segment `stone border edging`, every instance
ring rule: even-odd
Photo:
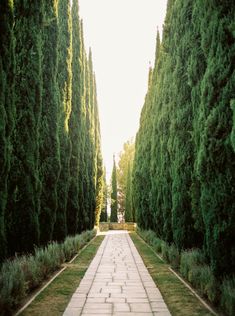
[[[36,292],[30,300],[26,302],[26,304],[21,307],[14,315],[15,316],[17,316],[21,314],[35,299],[41,292],[51,284],[54,280],[55,279],[66,269],[67,269],[68,266],[66,266],[61,269],[51,278],[49,280],[45,285]],[[81,252],[85,250],[90,244],[97,236],[97,233],[83,248],[79,250],[79,252],[67,263],[69,264],[73,262]]]

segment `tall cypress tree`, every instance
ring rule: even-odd
[[[229,1],[225,1],[221,3],[217,1],[200,1],[201,8],[200,12],[201,48],[203,54],[206,61],[206,67],[200,84],[201,92],[197,118],[197,125],[198,129],[194,131],[198,137],[198,145],[196,157],[196,172],[200,185],[200,208],[205,228],[204,248],[216,275],[220,276],[225,273],[232,273],[235,269],[235,247],[233,241],[234,237],[235,217],[235,202],[234,195],[235,173],[234,152],[231,144],[230,137],[233,124],[232,119],[232,112],[230,106],[231,99],[234,99],[234,86],[235,82],[234,71],[234,45],[231,39],[234,38],[234,24],[235,4]]]
[[[0,82],[0,262],[4,259],[7,253],[6,228],[7,222],[7,218],[5,213],[7,201],[8,187],[8,175],[10,167],[11,153],[11,139],[14,128],[15,122],[14,75],[15,71],[14,43],[13,28],[13,2],[8,0],[3,0],[0,4]]]
[[[231,108],[233,112],[233,126],[231,134],[231,143],[233,147],[234,152],[235,150],[235,99],[234,99],[232,100],[231,101]]]
[[[43,26],[43,83],[42,106],[40,137],[40,174],[42,186],[41,198],[40,221],[40,244],[46,244],[50,239],[51,241],[56,217],[57,203],[57,183],[60,171],[59,143],[58,132],[58,104],[57,67],[58,66],[57,57],[58,28],[57,17],[57,0],[51,0],[44,3]]]
[[[117,174],[116,170],[115,155],[113,158],[113,166],[111,182],[111,210],[110,221],[113,222],[117,222],[118,220],[117,216],[118,208],[118,204],[117,187]]]
[[[95,169],[96,189],[96,193],[95,220],[95,225],[99,225],[100,216],[103,200],[103,195],[104,177],[103,162],[101,150],[101,138],[100,129],[99,114],[98,110],[97,91],[96,82],[95,78],[95,74],[93,74],[94,86],[94,114],[95,144]]]
[[[69,136],[69,129],[68,124],[71,112],[71,92],[72,73],[71,69],[72,61],[72,27],[70,1],[59,0],[58,5],[58,26],[59,30],[58,39],[58,68],[57,77],[59,92],[59,106],[58,110],[59,122],[60,161],[61,165],[61,170],[57,185],[58,205],[56,215],[56,220],[53,233],[53,238],[57,240],[63,240],[67,234],[67,203],[70,180],[70,173],[69,164],[71,156],[71,144]]]
[[[198,239],[194,229],[194,221],[192,217],[191,198],[190,194],[191,178],[194,160],[192,139],[193,123],[192,125],[193,115],[191,101],[191,88],[188,84],[187,70],[191,57],[190,53],[192,32],[192,11],[193,3],[190,1],[175,3],[174,10],[171,20],[171,25],[170,29],[174,30],[177,26],[177,33],[176,30],[171,38],[169,57],[169,62],[173,71],[171,75],[172,81],[171,95],[172,97],[170,104],[169,111],[170,121],[168,143],[168,150],[170,154],[171,165],[172,191],[172,222],[173,238],[175,243],[179,249],[192,247],[197,245]],[[172,47],[175,47],[173,51]]]
[[[132,198],[132,189],[131,185],[132,181],[132,167],[130,162],[129,161],[128,166],[126,181],[126,188],[125,205],[125,222],[133,222],[134,217]]]
[[[141,114],[140,123],[140,127],[138,133],[136,137],[136,147],[135,149],[136,153],[134,161],[133,172],[135,176],[133,183],[133,193],[135,201],[134,206],[136,210],[136,215],[139,226],[145,229],[154,227],[154,222],[153,215],[151,211],[150,201],[151,195],[151,190],[150,171],[151,144],[152,124],[151,118],[152,110],[152,92],[153,94],[152,85],[152,78],[153,72],[151,66],[149,70],[148,91],[145,98],[145,102]],[[140,195],[139,192],[143,192]]]
[[[80,77],[81,73],[81,42],[80,23],[78,13],[78,2],[73,0],[72,11],[72,75],[72,104],[71,113],[69,121],[69,130],[71,142],[72,149],[71,153],[70,166],[70,173],[71,177],[70,182],[68,197],[67,212],[67,218],[68,234],[76,234],[79,230],[79,216],[81,209],[80,210],[79,191],[79,185],[81,180],[79,177],[79,166],[80,144],[81,139],[80,134],[80,120],[82,96],[81,95],[81,81]]]
[[[40,195],[39,166],[39,130],[41,114],[42,96],[42,20],[43,6],[42,1],[37,1],[29,4],[28,1],[14,0],[15,10],[15,23],[14,27],[16,40],[15,54],[16,58],[16,67],[15,88],[17,116],[16,127],[13,141],[13,156],[11,166],[9,181],[9,197],[7,206],[8,212],[8,232],[9,254],[19,251],[31,251],[36,243],[37,246],[39,239],[39,223],[38,219],[40,207]]]
[[[87,143],[87,152],[88,162],[87,164],[88,168],[89,190],[88,212],[89,222],[89,228],[93,228],[95,221],[96,195],[96,172],[97,174],[96,165],[96,150],[95,145],[96,147],[95,136],[95,92],[94,81],[93,66],[91,49],[90,48],[87,62],[86,73],[86,88],[87,86],[86,95],[86,121]]]
[[[103,178],[103,197],[101,209],[100,218],[100,222],[107,222],[108,218],[107,210],[108,206],[107,204],[108,198],[108,187],[106,181],[106,171],[104,167]]]

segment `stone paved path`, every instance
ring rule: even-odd
[[[72,297],[63,315],[66,316],[75,316],[82,315],[86,316],[93,315],[109,315],[124,316],[133,315],[140,316],[144,315],[169,316],[171,315],[158,289],[153,281],[129,235],[126,231],[112,231],[108,232],[97,253],[90,265],[79,286]]]

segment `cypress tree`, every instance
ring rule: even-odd
[[[133,172],[134,176],[133,187],[133,193],[135,202],[134,206],[136,210],[136,218],[139,226],[145,229],[152,228],[154,227],[154,222],[153,215],[150,204],[151,192],[150,171],[151,143],[152,123],[151,119],[152,107],[152,92],[153,94],[152,86],[153,72],[150,66],[149,72],[148,91],[145,98],[145,102],[141,114],[140,123],[140,127],[138,133],[136,137],[136,146],[135,151],[136,153],[134,161]]]
[[[200,12],[201,24],[201,47],[206,63],[206,67],[200,84],[201,92],[197,118],[197,130],[195,130],[198,140],[198,145],[196,157],[195,169],[200,185],[200,208],[205,228],[204,248],[216,275],[220,276],[227,273],[232,273],[235,268],[235,249],[233,241],[234,237],[235,218],[234,214],[235,210],[234,190],[235,176],[234,152],[231,144],[230,137],[233,124],[232,119],[232,112],[230,106],[231,99],[234,99],[234,60],[233,55],[234,49],[234,45],[231,39],[234,38],[234,20],[235,4],[229,1],[225,1],[221,3],[217,1],[200,1],[201,8]]]
[[[94,227],[95,220],[96,198],[96,184],[97,180],[96,177],[97,173],[96,156],[95,123],[95,94],[94,79],[92,57],[91,49],[90,48],[86,68],[86,88],[87,86],[86,95],[86,119],[87,141],[87,157],[88,159],[87,164],[88,168],[89,190],[88,212],[89,222],[89,227],[90,229]]]
[[[103,200],[103,196],[104,176],[103,163],[101,149],[101,143],[100,126],[98,109],[97,94],[95,75],[93,73],[94,79],[94,112],[95,134],[95,155],[96,153],[95,160],[95,166],[96,176],[95,174],[96,182],[96,196],[95,217],[95,225],[98,226],[99,224],[100,217]]]
[[[57,69],[58,64],[57,59],[58,25],[57,20],[57,0],[51,0],[44,3],[43,24],[43,83],[42,106],[41,120],[40,137],[40,174],[42,186],[41,199],[41,207],[39,219],[40,223],[40,244],[46,244],[50,239],[51,241],[56,217],[57,203],[57,183],[60,171],[59,143],[58,134],[58,102]]]
[[[72,55],[72,33],[70,1],[59,0],[58,3],[58,57],[58,69],[57,76],[59,95],[59,106],[58,110],[59,130],[60,156],[61,170],[57,185],[57,199],[58,203],[56,215],[56,220],[53,233],[53,238],[60,241],[64,239],[67,234],[67,203],[70,180],[70,173],[69,164],[71,156],[71,144],[69,136],[69,129],[68,124],[71,112],[71,92],[72,73],[71,69]]]
[[[168,1],[167,10],[164,26],[163,41],[160,46],[160,39],[159,32],[157,32],[155,63],[153,74],[152,95],[152,117],[151,148],[150,162],[151,170],[151,183],[150,206],[153,212],[155,229],[159,237],[160,237],[169,242],[173,242],[172,225],[172,191],[171,175],[169,167],[170,165],[170,154],[168,148],[168,137],[167,133],[171,122],[170,113],[171,90],[168,86],[171,80],[172,66],[169,61],[170,41],[167,35],[170,31],[170,24],[169,22],[172,15],[172,11],[173,1]]]
[[[14,0],[15,10],[15,23],[14,27],[16,42],[15,52],[16,64],[15,89],[17,114],[16,128],[12,142],[14,147],[9,180],[9,197],[7,206],[8,212],[8,232],[9,254],[13,254],[16,251],[31,251],[36,243],[37,246],[39,239],[39,223],[38,219],[40,207],[40,195],[39,166],[39,130],[41,114],[42,96],[42,18],[43,8],[42,1],[37,1],[29,4],[28,1]]]
[[[14,90],[14,78],[15,66],[14,47],[13,24],[13,2],[8,0],[3,0],[0,4],[0,82],[0,262],[4,259],[7,253],[6,227],[7,223],[7,217],[5,213],[7,204],[8,186],[8,176],[10,168],[11,154],[11,139],[14,128],[15,121]]]
[[[232,100],[231,103],[231,108],[233,112],[233,126],[231,134],[231,143],[233,147],[234,152],[235,150],[235,100]]]
[[[132,173],[132,167],[130,162],[129,161],[128,166],[126,181],[126,188],[125,205],[125,222],[133,222],[133,212],[132,195],[131,185]]]
[[[111,182],[111,212],[110,221],[113,222],[117,222],[118,220],[117,214],[118,210],[118,204],[117,187],[117,174],[116,170],[115,155],[113,158],[113,166]]]
[[[101,209],[100,218],[100,222],[107,222],[108,220],[107,208],[108,208],[107,202],[108,196],[108,187],[106,181],[106,171],[104,168],[103,177],[103,195],[102,195],[103,197]]]
[[[119,155],[119,160],[117,170],[117,178],[118,194],[118,198],[119,212],[123,214],[123,216],[126,211],[126,198],[128,193],[127,192],[127,185],[128,173],[130,165],[132,166],[134,157],[134,143],[132,139],[124,143],[123,148],[123,149]],[[129,211],[131,211],[130,208]]]
[[[192,25],[192,11],[193,3],[190,1],[175,3],[174,10],[172,16],[170,29],[175,30],[170,44],[169,61],[173,70],[171,74],[172,81],[171,86],[171,100],[169,110],[170,123],[169,127],[168,146],[168,150],[170,154],[171,168],[170,172],[172,180],[172,220],[173,240],[179,249],[189,248],[197,245],[197,236],[194,229],[194,221],[192,217],[191,200],[190,192],[191,180],[194,159],[192,137],[191,137],[193,128],[192,121],[191,88],[188,84],[188,76],[186,76],[188,64],[191,58],[190,49],[191,49]],[[171,47],[175,47],[173,51]]]
[[[72,11],[72,95],[71,114],[69,120],[69,131],[71,142],[70,176],[71,175],[68,195],[67,214],[67,226],[69,234],[73,235],[81,230],[80,225],[81,210],[80,206],[79,195],[79,186],[81,182],[79,175],[79,168],[80,144],[81,140],[80,133],[80,122],[81,112],[82,96],[81,92],[82,88],[81,86],[82,82],[81,77],[82,68],[81,59],[81,36],[80,23],[78,13],[78,2],[73,0]]]

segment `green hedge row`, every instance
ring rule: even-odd
[[[171,266],[179,272],[186,280],[190,282],[195,289],[204,297],[217,306],[219,306],[230,316],[235,315],[235,276],[229,278],[225,278],[221,283],[216,279],[212,271],[211,267],[207,264],[206,259],[202,251],[198,249],[185,250],[180,252],[174,244],[169,244],[159,239],[153,231],[149,230],[140,230],[138,227],[137,233],[152,247],[154,251],[161,255],[166,262],[171,264]]]
[[[17,257],[12,260],[8,260],[3,263],[0,272],[0,307],[1,315],[8,315],[21,304],[22,300],[33,290],[37,287],[54,272],[60,268],[63,263],[68,261],[89,241],[96,235],[96,230],[89,230],[73,237],[67,237],[63,243],[52,242],[44,248],[36,248],[34,255],[32,255]]]

